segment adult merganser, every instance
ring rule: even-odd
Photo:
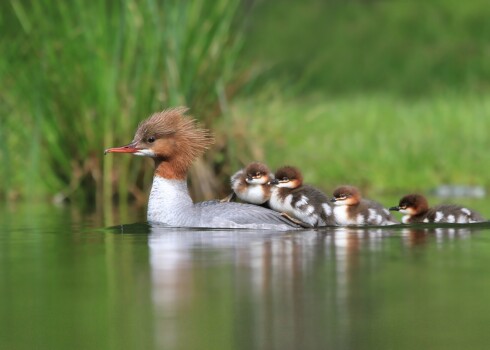
[[[265,204],[269,200],[271,191],[270,190],[271,185],[268,183],[274,178],[268,167],[265,164],[257,162],[253,162],[246,166],[245,168],[238,171],[231,177],[231,186],[233,193],[224,200],[230,201],[235,196],[241,200],[252,204],[261,205]]]
[[[235,203],[221,203],[217,201],[209,201],[198,203],[193,203],[188,191],[186,179],[188,171],[193,161],[199,156],[213,143],[213,139],[208,130],[200,128],[196,121],[184,114],[188,109],[184,107],[179,107],[156,113],[140,124],[132,142],[125,146],[106,149],[104,153],[131,153],[135,155],[154,158],[155,164],[154,177],[149,199],[147,217],[149,222],[162,223],[172,226],[185,227],[265,229],[280,230],[290,230],[300,227],[273,210],[249,204]]]
[[[277,170],[275,174],[275,179],[270,182],[273,186],[271,190],[271,196],[269,202],[270,208],[286,214],[294,218],[314,227],[330,225],[334,224],[332,213],[332,209],[327,196],[319,190],[309,185],[303,184],[303,178],[301,172],[296,167],[286,166]]]
[[[390,214],[389,210],[385,208],[380,204],[374,201],[361,198],[360,190],[353,186],[340,186],[334,190],[333,197],[331,200],[335,206],[333,211],[335,219],[336,225],[375,225],[380,226],[398,224],[399,222]]]
[[[397,211],[405,215],[401,218],[404,224],[413,223],[472,223],[485,221],[481,215],[477,212],[461,206],[455,205],[439,205],[432,208],[429,207],[427,199],[423,195],[417,194],[410,194],[401,198],[398,206],[391,207],[390,210]]]

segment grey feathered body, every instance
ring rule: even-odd
[[[251,229],[292,230],[301,227],[285,218],[279,213],[269,209],[254,205],[230,202],[208,201],[193,204],[188,192],[186,180],[173,180],[155,176],[153,182],[149,200],[147,217],[149,222],[163,223],[171,226],[186,227],[219,228],[246,228]]]

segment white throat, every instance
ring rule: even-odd
[[[334,202],[335,206],[333,208],[333,212],[335,219],[337,225],[350,225],[353,223],[349,216],[349,212],[348,211],[349,207],[346,205],[342,205],[346,203],[339,203],[339,201]]]
[[[159,222],[174,226],[180,226],[190,217],[192,217],[193,203],[191,198],[188,192],[186,180],[165,179],[165,178],[158,176],[154,176],[148,204],[147,218],[149,222]]]

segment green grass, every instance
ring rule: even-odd
[[[151,180],[151,165],[131,157],[102,157],[104,148],[130,143],[138,123],[152,113],[172,106],[187,105],[195,116],[209,126],[221,117],[231,93],[227,89],[240,83],[233,69],[241,46],[240,29],[237,13],[240,4],[238,0],[157,1],[153,0],[141,2],[100,0],[88,2],[77,0],[67,3],[53,0],[25,1],[12,0],[1,3],[0,29],[4,34],[0,40],[0,106],[3,117],[0,123],[2,142],[0,149],[0,162],[7,164],[0,172],[0,195],[30,199],[57,194],[62,198],[81,199],[93,203],[111,203],[116,194],[121,203],[126,203],[130,194],[139,199]],[[202,169],[210,166],[201,164]]]
[[[285,164],[296,165],[302,169],[306,182],[314,184],[329,192],[339,184],[351,184],[359,186],[368,194],[392,194],[399,195],[412,191],[425,191],[442,184],[457,184],[490,186],[489,170],[490,164],[488,153],[490,142],[488,135],[490,128],[490,101],[486,96],[466,95],[443,95],[409,100],[394,96],[372,94],[329,99],[319,96],[300,99],[286,99],[276,96],[258,103],[256,99],[242,100],[234,104],[235,123],[240,124],[245,119],[250,127],[249,137],[260,151],[253,153],[245,162],[255,158],[265,161],[274,169]]]
[[[25,1],[11,0],[0,3],[0,89],[0,197],[32,199],[54,197],[110,205],[115,198],[123,205],[132,197],[144,204],[151,179],[151,163],[130,157],[102,157],[103,148],[129,143],[137,123],[156,110],[183,104],[191,106],[191,113],[215,131],[217,143],[204,162],[199,161],[190,174],[191,188],[198,198],[214,196],[218,189],[227,190],[228,176],[250,159],[264,159],[274,167],[287,163],[301,166],[308,181],[327,189],[341,183],[354,183],[369,192],[395,192],[416,189],[425,190],[444,183],[490,185],[486,177],[489,117],[490,45],[489,7],[483,2],[464,3],[456,1],[406,2],[356,1],[256,2],[246,34],[242,32],[242,20],[248,13],[238,0],[155,1],[109,0],[61,2],[53,0]],[[238,89],[251,80],[239,101],[232,100]]]
[[[250,28],[245,47],[245,53],[249,61],[268,68],[267,74],[256,84],[260,85],[279,78],[282,83],[300,93],[321,91],[330,94],[381,92],[391,91],[404,95],[419,95],[449,89],[457,91],[463,89],[488,90],[490,78],[490,20],[490,8],[484,0],[464,2],[454,0],[408,1],[399,0],[385,1],[361,1],[286,0],[259,2],[255,9],[253,24]]]
[[[303,169],[307,181],[330,191],[336,185],[347,183],[358,185],[366,192],[376,195],[380,192],[398,194],[414,190],[424,191],[442,184],[461,184],[490,186],[490,181],[486,175],[490,166],[487,154],[490,144],[488,133],[490,122],[489,84],[490,78],[490,21],[490,8],[482,1],[467,3],[452,0],[418,1],[331,1],[309,0],[302,2],[286,1],[280,2],[259,2],[254,10],[253,25],[249,27],[243,53],[248,61],[264,70],[249,90],[249,94],[233,106],[236,129],[248,128],[252,152],[242,152],[242,163],[255,159],[265,160],[274,168],[284,164],[295,164]]]

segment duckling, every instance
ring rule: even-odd
[[[390,210],[399,212],[405,214],[402,218],[402,223],[406,224],[413,223],[472,223],[485,221],[479,213],[473,210],[457,205],[440,205],[430,208],[427,200],[423,195],[417,194],[410,194],[401,198],[398,206],[391,207]]]
[[[330,225],[334,224],[332,213],[332,209],[327,196],[319,190],[309,185],[303,184],[303,176],[299,169],[291,166],[286,166],[278,169],[274,174],[275,179],[269,182],[273,185],[269,202],[270,207],[275,210],[314,227]]]
[[[347,225],[374,225],[381,226],[397,224],[400,223],[390,214],[389,210],[385,208],[380,204],[376,202],[362,198],[359,190],[353,186],[340,186],[334,190],[332,201],[334,205],[333,213],[335,218],[335,223],[342,226]]]
[[[249,164],[244,168],[236,172],[231,178],[231,187],[233,191],[229,196],[222,200],[223,202],[232,200],[235,196],[236,197],[245,202],[258,205],[264,205],[269,200],[271,191],[271,185],[268,183],[274,178],[266,164],[258,162],[254,162]]]

